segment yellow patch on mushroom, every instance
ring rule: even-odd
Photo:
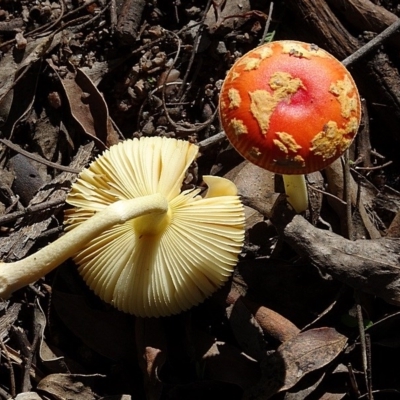
[[[349,121],[346,125],[345,129],[345,133],[348,134],[350,133],[355,134],[357,131],[359,126],[359,122],[357,118],[355,117],[351,117]]]
[[[283,143],[284,144],[286,149],[291,152],[296,153],[299,149],[303,148],[299,145],[298,145],[293,136],[286,132],[276,132],[276,134],[279,138],[282,144]]]
[[[248,71],[258,69],[262,61],[262,59],[258,58],[246,58],[239,62],[239,65],[244,65],[244,71]]]
[[[250,109],[260,128],[262,134],[266,134],[268,130],[270,121],[270,117],[276,107],[278,103],[274,97],[271,93],[265,90],[258,90],[249,93],[251,101]]]
[[[301,88],[306,89],[300,78],[293,78],[289,73],[283,72],[275,72],[270,79],[269,84],[273,92],[271,93],[265,90],[256,90],[253,92],[249,92],[251,100],[250,110],[257,121],[262,133],[263,134],[267,134],[272,113],[280,102],[285,100],[289,100],[291,95],[297,92]]]
[[[273,55],[273,51],[271,47],[263,46],[261,46],[252,53],[255,54],[259,55],[262,60],[263,60],[272,56]]]
[[[291,56],[299,58],[304,58],[309,59],[315,56],[325,58],[329,55],[324,51],[318,48],[318,46],[310,45],[310,48],[303,47],[300,43],[294,43],[289,41],[282,44],[282,54],[288,54]]]
[[[239,120],[235,118],[233,118],[230,122],[230,126],[233,130],[236,136],[242,135],[243,134],[247,134],[248,132],[246,125],[244,124],[242,120]]]
[[[342,152],[350,145],[351,139],[345,138],[346,130],[338,128],[337,123],[333,121],[329,121],[325,126],[323,131],[319,132],[314,138],[311,142],[312,146],[310,149],[315,155],[320,155],[325,160],[334,157],[338,151]]]
[[[279,148],[279,150],[287,154],[288,154],[288,149],[282,142],[277,139],[273,139],[273,144],[274,142],[275,146]]]
[[[354,86],[353,84],[347,75],[345,75],[344,79],[331,84],[329,92],[336,96],[340,104],[341,108],[341,115],[345,118],[349,118],[353,112],[357,111],[358,106],[358,102],[356,96],[356,94],[350,95],[351,92],[354,92]]]
[[[288,167],[304,168],[305,166],[305,161],[303,157],[299,155],[297,155],[293,157],[289,155],[285,157],[273,161],[278,165]]]
[[[299,166],[304,167],[305,167],[305,161],[303,157],[299,155],[296,155],[293,159],[295,163],[299,164]]]
[[[274,92],[274,97],[280,101],[286,98],[291,94],[295,93],[301,88],[306,89],[300,78],[293,78],[292,75],[286,72],[276,72],[270,77],[269,85]]]
[[[232,81],[236,79],[240,76],[240,74],[234,71],[233,71],[230,76],[230,78]]]
[[[220,98],[220,109],[221,111],[226,109],[226,104],[224,100],[222,99],[222,95]]]
[[[259,150],[259,148],[255,147],[253,147],[248,151],[248,155],[251,157],[255,158],[259,158],[262,154]]]
[[[241,103],[241,99],[240,94],[238,90],[234,88],[230,88],[228,92],[228,97],[230,101],[229,106],[230,109],[237,108],[239,107]]]

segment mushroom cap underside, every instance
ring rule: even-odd
[[[83,171],[69,194],[67,202],[75,207],[66,211],[66,224],[73,228],[113,202],[161,192],[169,202],[169,208],[165,215],[147,215],[114,227],[106,231],[75,254],[73,259],[79,266],[79,271],[89,286],[100,298],[125,312],[144,317],[155,317],[176,314],[202,302],[220,287],[230,276],[237,262],[244,238],[244,209],[234,186],[228,184],[224,178],[212,177],[209,181],[204,177],[210,188],[210,196],[201,197],[198,189],[181,190],[183,180],[198,151],[197,146],[181,140],[154,137],[129,140],[113,146]]]

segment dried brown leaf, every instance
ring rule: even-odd
[[[262,363],[262,378],[259,384],[247,391],[245,395],[244,399],[259,398],[268,399],[275,393],[290,389],[306,375],[311,372],[319,369],[330,363],[343,349],[347,342],[347,338],[339,333],[333,328],[320,328],[304,332],[287,341],[280,346],[275,353],[265,358]]]
[[[113,127],[110,119],[107,105],[102,95],[87,75],[79,68],[74,71],[69,71],[63,79],[60,78],[61,83],[68,101],[72,116],[85,134],[94,139],[98,146],[103,149],[112,145],[118,143],[118,136]],[[49,64],[57,73],[57,69],[52,64],[49,60]]]
[[[282,344],[278,349],[275,357],[280,357],[284,360],[285,368],[285,379],[280,391],[286,390],[294,386],[302,377],[308,373],[323,367],[332,361],[344,348],[347,342],[347,338],[332,328],[319,328],[306,331],[301,333],[292,339]]]

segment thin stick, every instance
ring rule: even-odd
[[[28,158],[53,168],[67,172],[78,174],[82,171],[81,170],[61,165],[47,160],[37,155],[32,154],[29,152],[24,150],[19,146],[6,139],[0,139],[1,144],[2,143],[13,150],[23,155]]]
[[[64,205],[64,200],[55,200],[46,202],[29,206],[24,209],[0,216],[0,226],[15,220],[22,217],[41,211],[48,209],[55,208],[55,207]]]
[[[271,2],[266,23],[263,34],[260,40],[259,45],[262,45],[264,42],[267,35],[269,31],[270,24],[272,19],[273,8],[274,4],[275,3]]]
[[[346,205],[346,218],[347,234],[349,239],[353,241],[354,235],[354,230],[352,216],[352,201],[351,178],[350,170],[349,155],[349,150],[347,149],[344,154],[344,159],[343,157],[344,164],[343,168],[344,182],[344,198]]]

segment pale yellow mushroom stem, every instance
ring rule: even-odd
[[[150,214],[165,214],[168,210],[168,203],[165,197],[159,193],[129,200],[123,200],[113,203],[58,239],[27,258],[11,263],[0,263],[0,298],[7,298],[15,291],[36,281],[51,271],[56,267],[72,256],[91,240],[97,237],[104,231],[116,225],[138,217]]]
[[[283,175],[283,179],[284,183],[285,191],[289,203],[298,214],[304,211],[308,208],[308,195],[306,183],[304,175]]]

